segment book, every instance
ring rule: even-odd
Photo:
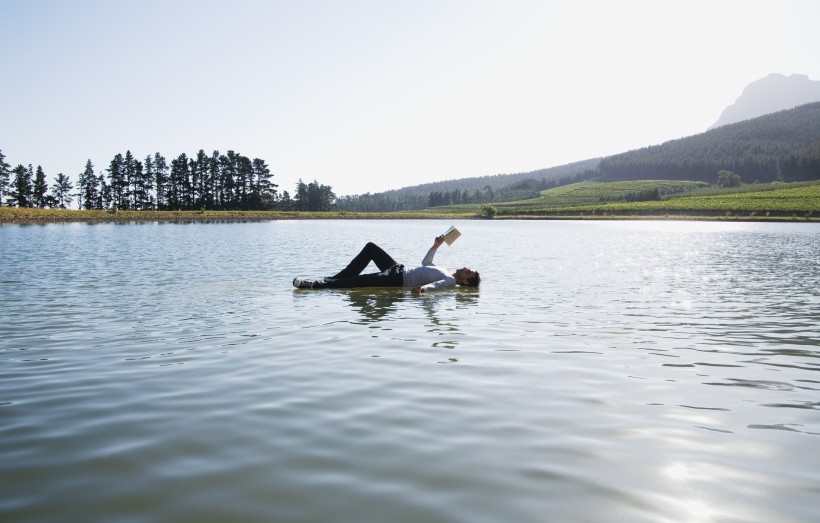
[[[461,234],[460,231],[453,226],[452,226],[444,233],[443,238],[449,247]]]

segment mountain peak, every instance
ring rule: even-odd
[[[807,75],[795,74],[788,76],[782,74],[774,73],[751,83],[745,88],[735,103],[724,109],[719,118],[709,129],[753,118],[767,114],[809,103],[820,101],[820,81],[812,81]]]

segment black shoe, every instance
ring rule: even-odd
[[[314,281],[309,280],[305,280],[298,277],[293,279],[293,286],[297,288],[310,289],[314,288]]]

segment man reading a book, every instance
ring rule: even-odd
[[[422,261],[422,265],[414,268],[407,268],[397,262],[382,249],[372,242],[368,242],[359,254],[340,272],[333,276],[318,280],[307,280],[296,277],[293,281],[294,287],[312,289],[338,288],[381,287],[410,287],[416,293],[437,289],[451,288],[457,285],[477,287],[480,281],[479,272],[465,267],[452,272],[434,264],[433,259],[437,250],[445,240],[445,235],[436,237],[433,244]],[[375,263],[380,272],[361,274],[371,261]]]

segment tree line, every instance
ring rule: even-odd
[[[300,179],[297,183],[294,195],[291,197],[288,191],[283,191],[281,198],[277,199],[276,205],[279,210],[288,211],[293,211],[322,212],[336,210],[336,196],[331,186],[321,184],[315,181],[306,184]]]
[[[597,173],[588,170],[559,178],[514,177],[512,182],[502,186],[486,184],[483,188],[461,189],[457,186],[449,189],[447,184],[440,188],[440,184],[428,184],[436,189],[428,192],[414,191],[392,191],[381,193],[346,196],[339,198],[337,202],[339,210],[355,212],[383,212],[417,210],[433,207],[456,205],[484,204],[524,200],[539,197],[541,191],[591,178]]]
[[[77,183],[77,196],[80,209],[161,210],[259,210],[273,207],[277,185],[271,181],[272,175],[266,163],[259,158],[251,159],[232,150],[224,154],[216,151],[209,155],[200,149],[196,156],[188,157],[184,152],[169,163],[162,154],[147,155],[142,162],[135,158],[130,151],[115,155],[104,171],[96,172],[91,160],[87,161],[84,171],[80,173]]]
[[[510,174],[501,174],[445,180],[380,192],[346,196],[340,197],[337,202],[339,210],[361,212],[384,212],[418,210],[436,206],[460,204],[485,204],[537,197],[540,190],[581,180],[585,176],[598,165],[600,159],[590,159],[559,166]]]
[[[327,211],[334,207],[336,197],[331,187],[314,182],[307,184],[299,180],[292,198],[287,191],[279,194],[270,169],[264,160],[257,158],[252,159],[231,150],[224,154],[216,151],[209,155],[202,150],[190,158],[184,153],[169,162],[158,152],[139,161],[130,151],[115,156],[104,170],[96,170],[90,158],[74,183],[69,176],[59,172],[50,187],[42,167],[18,165],[14,170],[5,160],[5,156],[0,149],[0,205],[47,208],[68,208],[75,199],[80,210],[272,210]]]
[[[66,208],[72,201],[74,196],[71,192],[73,187],[69,177],[60,173],[56,178],[50,190],[42,167],[38,166],[36,172],[30,163],[27,167],[21,164],[14,169],[6,162],[4,153],[0,149],[0,207],[4,204],[17,207]]]

